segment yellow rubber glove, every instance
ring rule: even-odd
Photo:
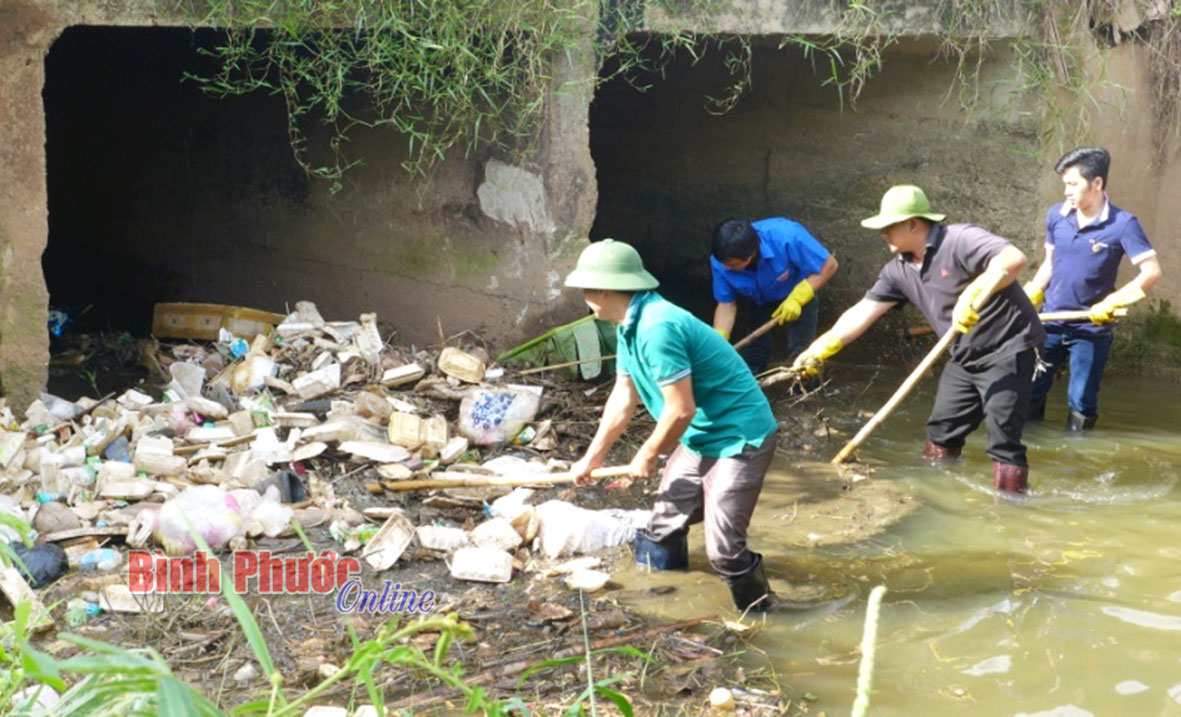
[[[1089,317],[1094,324],[1101,325],[1114,322],[1116,310],[1130,305],[1146,297],[1145,292],[1137,285],[1128,285],[1113,292],[1091,307]]]
[[[714,327],[714,330],[726,340],[729,341],[730,337],[730,331],[725,329]]]
[[[1007,278],[1007,274],[1002,270],[990,266],[963,290],[953,310],[952,319],[954,328],[963,333],[969,333],[979,320],[978,310],[983,306],[996,290],[999,284]]]
[[[1044,303],[1045,299],[1045,294],[1043,289],[1034,287],[1031,282],[1024,284],[1023,289],[1035,309],[1040,310]]]
[[[817,374],[820,365],[837,353],[843,348],[843,343],[840,338],[828,332],[818,338],[794,360],[791,369],[805,376],[813,376]]]
[[[802,306],[814,298],[814,290],[810,284],[805,280],[799,282],[792,291],[774,311],[771,316],[781,325],[798,319],[802,311]]]

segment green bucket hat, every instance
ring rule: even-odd
[[[930,202],[921,188],[911,185],[897,185],[890,188],[882,197],[879,214],[860,221],[864,228],[879,230],[896,223],[915,217],[921,217],[934,222],[941,222],[946,215],[931,212]]]
[[[659,284],[656,278],[644,269],[642,261],[637,251],[628,244],[610,239],[604,239],[589,246],[581,253],[575,269],[567,277],[564,284],[568,287],[604,290],[629,291],[639,291],[657,288]]]

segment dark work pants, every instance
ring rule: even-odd
[[[1069,356],[1069,375],[1067,398],[1070,409],[1089,418],[1098,417],[1098,396],[1100,384],[1113,339],[1111,332],[1099,334],[1076,330],[1069,327],[1047,327],[1047,338],[1042,350],[1042,358],[1050,366],[1033,384],[1031,399],[1034,403],[1044,401],[1051,388],[1057,372]]]
[[[736,577],[750,570],[754,559],[747,545],[748,526],[762,488],[765,476],[774,455],[777,436],[776,432],[768,436],[759,447],[748,445],[737,455],[727,458],[708,458],[695,453],[679,445],[667,461],[654,504],[647,532],[655,542],[685,537],[691,525],[704,522],[706,551],[711,567],[724,578]]]
[[[1036,353],[1032,348],[1002,356],[983,365],[975,364],[971,370],[953,360],[947,364],[941,375],[933,409],[928,421],[928,439],[939,445],[954,448],[963,447],[967,436],[984,420],[989,440],[988,454],[997,462],[1027,467],[1026,448],[1021,439],[1028,412]]]
[[[815,296],[809,303],[803,305],[800,317],[787,325],[789,354],[788,359],[793,359],[806,348],[815,338],[818,323],[819,305],[819,296]],[[771,352],[774,334],[781,329],[777,327],[756,339],[741,351],[741,355],[753,373],[757,374],[765,370]],[[752,304],[750,315],[750,330],[753,331],[770,320],[771,315],[781,302],[773,302],[760,306]]]

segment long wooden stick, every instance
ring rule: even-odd
[[[503,486],[522,486],[556,484],[574,482],[575,478],[571,472],[540,474],[532,476],[496,476],[461,474],[455,478],[438,478],[396,481],[387,481],[382,484],[386,491],[403,491],[427,489],[460,487]],[[590,473],[592,479],[612,478],[629,475],[629,466],[619,466],[596,469]]]
[[[833,465],[845,462],[862,442],[880,425],[885,421],[901,401],[905,399],[925,373],[946,350],[960,333],[953,326],[931,350],[919,365],[907,378],[900,387],[883,406],[840,451],[832,460]],[[1076,321],[1089,319],[1089,311],[1070,311],[1068,312],[1054,312],[1038,315],[1042,321]],[[1126,309],[1121,309],[1116,311],[1116,316],[1126,316]]]
[[[604,361],[615,358],[615,355],[604,356],[584,359],[525,369],[516,372],[516,375],[525,375],[574,366],[597,361]]]
[[[857,447],[879,426],[906,397],[922,377],[942,355],[961,333],[953,326],[927,354],[919,365],[907,378],[886,403],[841,450],[830,462],[834,464],[844,463]]]
[[[773,318],[753,331],[745,337],[733,345],[735,351],[743,348],[757,338],[774,328],[778,323],[778,319]]]
[[[1080,311],[1070,311],[1048,312],[1039,314],[1039,318],[1042,322],[1055,321],[1065,321],[1069,322],[1090,320],[1089,311],[1078,310]],[[928,325],[908,328],[905,333],[909,337],[915,337],[934,333],[934,329]],[[1128,310],[1125,308],[1120,308],[1115,311],[1114,315],[1118,318],[1123,318],[1127,316]]]

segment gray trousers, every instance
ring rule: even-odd
[[[698,455],[679,444],[667,462],[657,494],[647,532],[657,542],[686,537],[690,526],[704,521],[706,551],[711,567],[725,579],[745,574],[751,567],[754,559],[747,546],[748,527],[776,447],[777,431],[768,436],[759,447],[747,445],[740,454],[727,458],[710,458]]]

